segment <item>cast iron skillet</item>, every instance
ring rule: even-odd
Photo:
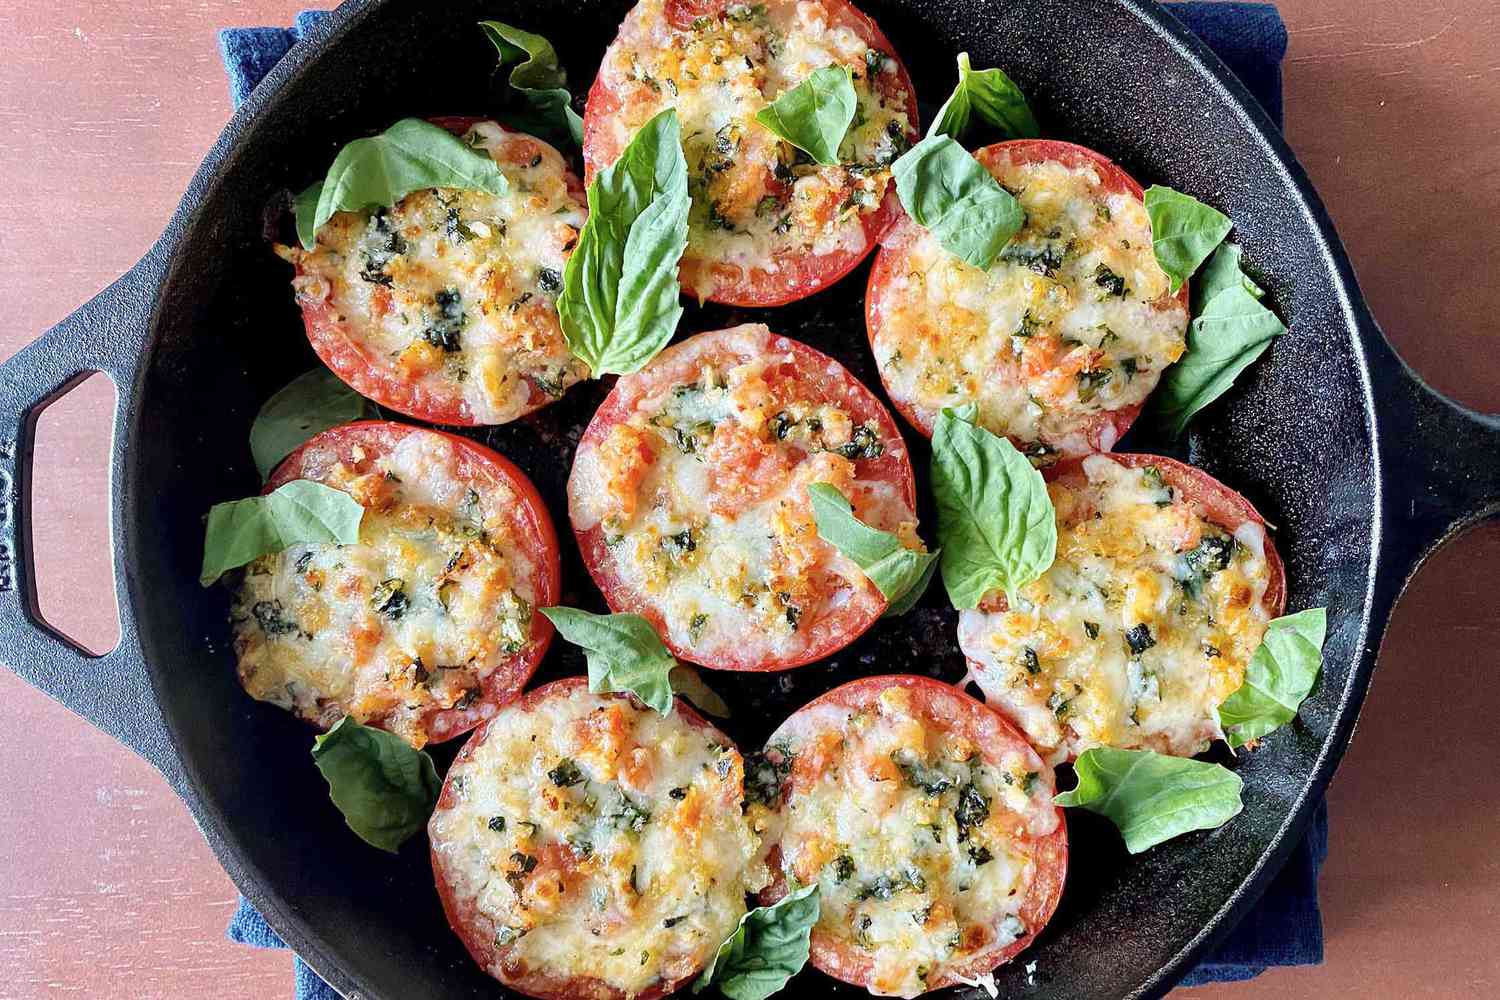
[[[507,993],[472,965],[441,916],[421,837],[394,859],[362,844],[344,827],[308,757],[311,733],[287,714],[247,699],[234,680],[223,592],[197,586],[204,511],[259,488],[246,434],[260,401],[315,361],[303,337],[285,271],[265,245],[265,208],[284,188],[299,188],[325,169],[338,145],[408,114],[483,112],[493,57],[473,22],[496,15],[555,39],[581,93],[630,0],[423,1],[353,0],[282,61],[232,120],[198,172],[163,238],[132,271],[3,366],[0,406],[0,648],[16,671],[150,760],[184,799],[230,875],[279,933],[343,994],[365,998],[500,997]],[[1004,65],[1029,95],[1048,133],[1099,148],[1140,179],[1188,190],[1230,213],[1252,270],[1292,329],[1219,405],[1198,419],[1183,456],[1243,491],[1274,524],[1289,569],[1291,608],[1330,607],[1325,676],[1296,723],[1235,764],[1246,781],[1244,813],[1219,831],[1192,835],[1130,858],[1111,827],[1075,811],[1069,880],[1060,912],[1023,960],[1037,965],[1033,984],[1017,961],[997,975],[1005,996],[1074,999],[1161,996],[1244,914],[1288,856],[1349,741],[1392,604],[1415,567],[1442,540],[1500,507],[1500,419],[1465,411],[1432,393],[1393,353],[1368,313],[1324,209],[1276,129],[1214,56],[1157,6],[1105,0],[863,0],[906,59],[929,113],[951,86],[954,54],[967,49],[977,65]],[[94,659],[48,628],[39,617],[30,548],[29,478],[33,428],[40,409],[94,370],[109,373],[119,391],[112,459],[112,532],[123,639],[113,652]],[[738,711],[725,728],[750,748],[793,709],[849,676],[913,670],[956,681],[963,669],[939,586],[916,613],[880,626],[833,660],[777,676],[712,676]],[[833,352],[878,391],[859,309],[865,281],[858,273],[810,301],[759,315],[690,307],[684,333],[762,315],[777,330]],[[566,519],[563,481],[579,431],[602,396],[595,384],[521,425],[476,434],[517,460],[537,481],[557,518]],[[570,544],[565,550],[565,599],[600,606]],[[809,971],[793,983],[788,998],[855,994]],[[558,643],[538,679],[581,672],[581,661]],[[1161,449],[1163,443],[1137,433],[1121,450]],[[909,433],[919,470],[927,467],[925,444]]]

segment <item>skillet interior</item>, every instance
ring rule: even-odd
[[[260,401],[314,363],[286,284],[287,272],[265,245],[265,205],[284,187],[300,188],[326,166],[339,144],[409,114],[485,112],[493,54],[472,22],[494,15],[553,38],[582,93],[629,2],[618,0],[424,3],[412,0],[349,4],[322,32],[321,54],[310,62],[294,53],[231,126],[187,197],[199,207],[185,222],[157,312],[122,496],[128,585],[160,706],[184,764],[187,799],[230,873],[292,944],[340,990],[363,997],[498,997],[507,993],[473,966],[443,922],[420,837],[393,859],[357,841],[344,827],[307,755],[312,733],[281,711],[249,701],[235,682],[225,620],[226,594],[198,589],[202,514],[211,504],[258,488],[246,434]],[[1262,866],[1280,863],[1302,823],[1318,760],[1336,747],[1358,700],[1376,522],[1370,399],[1338,265],[1296,185],[1304,182],[1257,130],[1268,128],[1129,5],[1073,0],[868,1],[860,6],[879,20],[909,66],[928,115],[953,84],[953,55],[967,49],[977,65],[1002,65],[1027,92],[1047,134],[1097,147],[1138,177],[1191,191],[1233,216],[1249,267],[1293,329],[1197,427],[1184,456],[1244,492],[1275,525],[1291,581],[1291,607],[1330,606],[1325,675],[1297,722],[1235,765],[1246,781],[1245,813],[1220,830],[1186,837],[1131,859],[1107,822],[1072,813],[1072,869],[1060,911],[1028,954],[996,975],[1003,994],[1080,1000],[1164,992]],[[886,623],[829,662],[770,677],[709,675],[737,712],[723,728],[751,748],[793,709],[847,678],[905,670],[956,680],[964,669],[953,638],[955,616],[936,588],[917,613]],[[567,534],[563,483],[578,433],[603,394],[598,385],[581,387],[532,422],[473,435],[509,455],[536,479],[563,534],[566,601],[600,607]],[[689,306],[684,334],[753,318],[834,354],[879,393],[860,310],[868,265],[811,301],[765,313]],[[785,996],[864,995],[807,972]],[[557,644],[538,680],[582,672],[582,660]],[[1120,450],[1171,450],[1137,431]],[[925,495],[926,442],[908,431]],[[1028,985],[1023,962],[1038,964]]]

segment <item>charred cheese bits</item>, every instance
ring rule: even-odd
[[[804,297],[844,275],[870,251],[894,215],[890,164],[914,141],[917,129],[915,96],[909,79],[878,27],[844,0],[768,0],[758,3],[643,0],[628,14],[605,56],[586,108],[584,153],[590,173],[612,164],[638,129],[664,108],[675,107],[680,118],[693,205],[688,246],[682,262],[682,284],[697,296],[741,305],[771,305]],[[835,165],[819,165],[756,121],[757,113],[818,70],[833,65],[850,69],[858,106]]]
[[[312,345],[324,362],[357,391],[392,409],[435,422],[470,425],[506,423],[546,405],[588,374],[586,366],[572,356],[563,337],[555,304],[565,266],[587,214],[582,185],[556,150],[536,138],[508,131],[493,122],[476,122],[462,132],[463,141],[494,158],[509,184],[503,196],[473,190],[431,189],[414,192],[386,210],[338,213],[318,231],[315,250],[280,246],[276,251],[297,268],[293,283]]]
[[[505,707],[469,741],[449,771],[429,828],[434,875],[448,919],[480,966],[509,987],[542,998],[629,998],[667,994],[703,968],[746,911],[746,897],[768,881],[757,838],[743,813],[744,761],[731,742],[679,700],[672,715],[663,716],[625,695],[591,695],[582,677],[550,684]]]
[[[335,428],[316,436],[282,463],[266,489],[297,479],[313,480],[346,492],[365,507],[358,545],[298,544],[247,565],[230,611],[240,680],[251,697],[277,705],[324,729],[346,715],[402,736],[416,747],[451,738],[474,727],[520,690],[543,655],[553,633],[550,624],[534,609],[554,603],[559,589],[557,541],[542,501],[522,472],[490,450],[455,436],[393,423],[363,422]]]
[[[866,321],[880,374],[896,406],[925,434],[942,408],[976,403],[979,425],[1010,438],[1037,463],[1109,449],[1132,422],[1166,367],[1183,355],[1189,318],[1186,290],[1174,297],[1153,252],[1151,228],[1139,187],[1112,162],[1084,148],[1061,142],[1026,140],[985,147],[974,155],[1023,206],[1027,222],[985,272],[948,253],[930,232],[906,218],[885,239],[871,278]]]
[[[1057,561],[1040,579],[1021,588],[1015,606],[1007,607],[1003,596],[960,615],[958,638],[975,678],[993,705],[1014,721],[1045,756],[1067,760],[1096,745],[1188,756],[1203,751],[1220,732],[1216,708],[1239,687],[1269,621],[1280,613],[1284,597],[1283,568],[1251,504],[1202,472],[1168,459],[1143,455],[1094,456],[1056,466],[1047,488],[1057,513]]]
[[[919,550],[910,459],[892,419],[877,400],[833,359],[756,324],[698,335],[666,350],[641,372],[621,378],[582,436],[568,486],[570,515],[586,564],[614,611],[640,613],[654,624],[676,656],[720,669],[781,669],[812,661],[845,646],[876,621],[887,602],[854,562],[818,537],[807,488],[811,483],[830,483],[851,500],[856,516],[873,527],[897,534],[908,547]]]
[[[795,713],[770,739],[765,756],[753,759],[747,772],[748,814],[772,845],[773,887],[764,898],[780,898],[790,885],[819,885],[821,916],[812,933],[811,960],[820,970],[878,994],[908,997],[982,976],[1020,952],[1043,927],[1058,904],[1066,869],[1066,832],[1061,813],[1053,804],[1054,772],[998,714],[951,686],[921,676],[868,677],[837,688]]]

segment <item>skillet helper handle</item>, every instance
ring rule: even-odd
[[[96,371],[111,376],[117,391],[111,459],[111,536],[120,539],[118,497],[123,467],[122,418],[133,409],[143,347],[164,264],[156,249],[131,270],[51,330],[0,365],[0,661],[19,675],[171,776],[178,764],[154,696],[124,584],[128,570],[117,544],[114,554],[115,585],[121,616],[120,641],[114,650],[97,657],[47,625],[39,611],[32,537],[32,463],[36,422],[44,408]]]

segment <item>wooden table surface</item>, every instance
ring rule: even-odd
[[[1249,984],[1179,991],[1185,1000],[1338,997],[1465,997],[1500,996],[1500,788],[1489,749],[1500,709],[1500,525],[1491,522],[1448,546],[1424,568],[1396,611],[1356,740],[1330,792],[1332,852],[1322,879],[1328,962],[1317,969],[1274,971]],[[1500,411],[1500,1],[1483,0],[1281,0],[1292,41],[1286,65],[1287,135],[1336,219],[1374,311],[1400,352],[1433,384],[1475,408]],[[0,218],[8,219],[0,247],[0,357],[7,357],[129,267],[160,232],[188,179],[230,112],[213,32],[224,25],[286,23],[311,0],[7,0],[0,8]],[[236,895],[181,805],[153,769],[8,673],[0,674],[0,997],[275,998],[288,995],[290,957],[231,945],[222,935]],[[38,442],[37,531],[45,608],[52,620],[97,649],[113,644],[113,615],[104,513],[110,384],[98,375],[47,412]]]

